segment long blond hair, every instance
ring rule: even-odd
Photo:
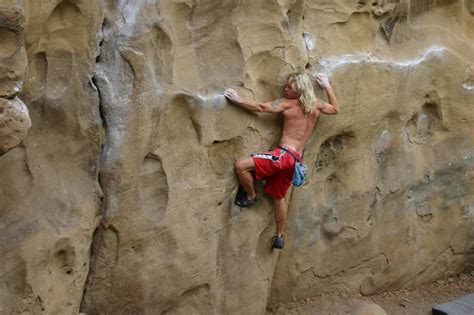
[[[294,73],[289,75],[288,78],[289,82],[294,90],[299,94],[298,98],[305,114],[308,114],[314,112],[316,105],[317,98],[316,98],[312,84],[308,74],[305,72]]]

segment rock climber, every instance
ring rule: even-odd
[[[284,199],[288,190],[291,185],[296,157],[300,158],[320,113],[331,115],[339,114],[339,106],[334,92],[326,75],[320,74],[315,76],[317,84],[327,92],[328,103],[316,98],[310,78],[307,73],[303,72],[289,75],[284,90],[284,97],[271,102],[260,102],[242,98],[234,89],[228,89],[223,93],[229,101],[252,112],[275,113],[282,113],[284,118],[282,136],[278,147],[270,151],[256,154],[238,159],[235,163],[235,170],[241,185],[247,194],[247,198],[238,204],[242,207],[247,207],[253,205],[257,202],[254,180],[266,179],[264,192],[273,197],[275,208],[276,234],[272,242],[272,248],[282,249],[284,245],[283,235],[287,214],[287,207]]]

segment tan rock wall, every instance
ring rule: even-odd
[[[22,145],[1,156],[0,161],[1,180],[0,184],[1,238],[0,253],[2,269],[1,277],[0,314],[20,313],[31,314],[77,314],[82,297],[82,292],[89,269],[90,246],[94,229],[99,222],[101,190],[97,178],[103,130],[99,112],[99,100],[97,91],[89,81],[95,68],[96,37],[101,27],[101,10],[95,1],[66,2],[54,1],[9,1],[13,11],[21,9],[24,22],[24,49],[28,62],[20,64],[27,70],[22,91],[18,96],[27,105],[32,121],[32,126]]]
[[[291,0],[266,1],[146,1],[39,0],[8,3],[24,13],[24,44],[28,61],[23,90],[19,95],[30,111],[32,126],[22,146],[0,156],[1,226],[0,262],[8,272],[0,275],[0,312],[74,314],[80,311],[90,314],[223,313],[263,313],[268,303],[303,299],[338,290],[369,294],[425,282],[473,269],[474,148],[474,16],[471,1],[404,0],[396,1],[315,1]],[[290,210],[284,251],[271,251],[270,242],[274,229],[272,201],[261,194],[258,206],[243,210],[231,204],[238,184],[232,169],[235,158],[276,145],[281,131],[279,116],[250,114],[226,102],[221,92],[231,86],[246,96],[267,101],[278,97],[288,72],[305,68],[314,74],[320,71],[328,73],[342,107],[340,115],[320,118],[304,155],[311,172],[304,187],[292,190],[287,199]]]
[[[17,95],[22,89],[27,61],[25,49],[23,32],[24,30],[24,20],[21,6],[15,5],[14,1],[4,1],[0,5],[0,42],[2,43],[0,49],[0,156],[19,145],[26,136],[27,132],[31,125],[28,109]]]

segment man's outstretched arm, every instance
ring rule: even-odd
[[[261,112],[274,113],[283,112],[284,108],[281,103],[283,103],[281,99],[270,102],[264,102],[254,101],[240,97],[236,91],[232,89],[227,89],[224,93],[225,97],[232,102],[248,110],[254,112]]]
[[[326,75],[318,74],[316,77],[317,84],[326,91],[329,103],[317,100],[317,109],[325,114],[331,115],[338,114],[340,110],[335,94],[332,88]]]

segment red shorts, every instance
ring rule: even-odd
[[[251,154],[255,167],[255,179],[257,180],[266,179],[266,183],[264,187],[264,192],[278,199],[284,198],[288,190],[291,185],[294,171],[295,159],[291,154],[280,148],[273,149],[274,150],[262,153]],[[300,158],[300,154],[293,150],[288,148],[296,157]]]

